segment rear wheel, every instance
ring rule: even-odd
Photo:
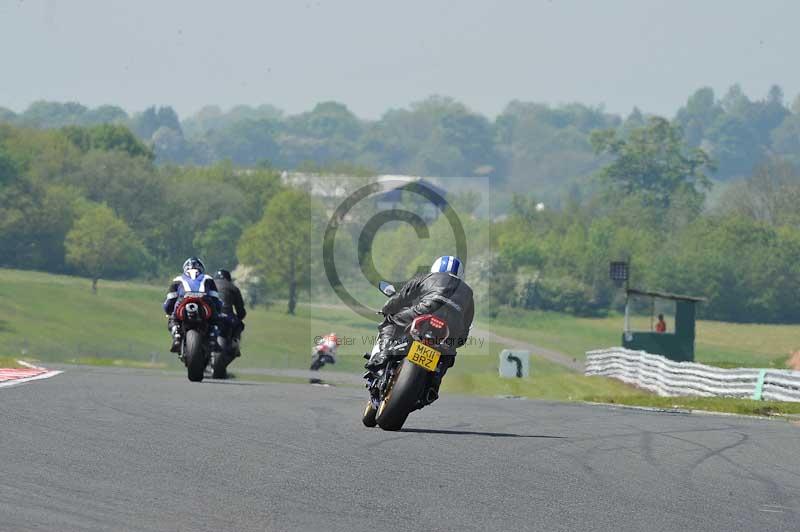
[[[365,426],[371,428],[376,426],[377,424],[376,418],[377,410],[373,404],[372,399],[368,400],[363,413],[362,417],[362,421]]]
[[[411,411],[415,408],[427,378],[428,371],[405,358],[393,385],[379,405],[376,415],[377,423],[382,429],[392,431],[400,430]]]
[[[186,334],[184,353],[186,359],[188,379],[193,382],[200,382],[203,380],[206,363],[204,347],[203,345],[204,339],[202,334],[196,330],[189,330]]]

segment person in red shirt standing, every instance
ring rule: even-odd
[[[667,325],[664,319],[664,315],[659,313],[658,317],[658,321],[656,324],[656,328],[655,328],[657,333],[666,333],[667,327]]]

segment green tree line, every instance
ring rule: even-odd
[[[750,175],[727,188],[712,208],[707,207],[705,199],[712,186],[709,177],[716,164],[703,148],[691,145],[678,125],[654,116],[636,128],[597,130],[589,138],[595,153],[607,162],[590,177],[591,191],[579,197],[566,194],[560,208],[550,208],[528,193],[514,195],[508,213],[493,220],[462,216],[471,246],[467,273],[483,312],[498,314],[505,306],[556,311],[582,316],[600,316],[622,308],[624,293],[609,280],[609,262],[616,260],[631,260],[633,287],[705,296],[709,301],[698,308],[703,318],[739,322],[800,322],[800,301],[795,295],[800,283],[800,217],[797,206],[800,195],[800,174],[790,161],[776,156],[763,161]],[[431,238],[420,241],[410,226],[399,225],[378,241],[372,251],[383,270],[397,279],[406,278],[433,256],[440,254],[451,230],[442,217],[431,227]]]
[[[38,129],[0,124],[0,266],[84,274],[95,280],[102,278],[161,277],[175,271],[187,256],[197,254],[207,257],[210,268],[234,268],[236,264],[236,246],[242,231],[260,220],[270,200],[284,188],[276,171],[261,169],[238,169],[227,162],[207,167],[156,165],[152,150],[123,125],[67,126],[57,129]]]
[[[472,240],[468,269],[484,310],[495,312],[504,306],[554,310],[581,315],[601,315],[619,306],[619,293],[607,279],[609,260],[632,259],[635,286],[693,294],[710,298],[700,309],[704,317],[734,321],[793,322],[800,320],[800,304],[792,292],[800,283],[800,221],[796,207],[800,192],[800,175],[790,154],[767,153],[744,178],[728,186],[710,209],[706,200],[718,162],[705,144],[694,142],[689,129],[675,121],[651,116],[639,122],[586,129],[596,169],[584,172],[587,185],[577,194],[568,189],[558,204],[541,206],[539,198],[529,193],[514,195],[504,216],[479,218],[471,215],[484,197],[468,192],[448,195]],[[283,182],[277,171],[265,166],[243,167],[227,161],[206,166],[159,163],[154,148],[122,124],[68,125],[57,128],[41,128],[0,123],[0,266],[85,275],[95,281],[104,278],[164,278],[175,273],[186,256],[197,254],[206,258],[209,268],[234,268],[239,260],[252,269],[270,296],[291,298],[290,311],[300,292],[313,292],[311,252],[333,206]],[[449,229],[443,216],[430,227],[431,237],[421,242],[407,224],[388,225],[369,252],[380,269],[399,279],[409,276],[441,251]],[[338,221],[350,233],[354,251],[360,221],[351,217]],[[351,260],[351,271],[342,271],[343,279],[357,275],[359,265]],[[339,165],[353,174],[370,175],[357,167]]]
[[[306,112],[288,116],[272,105],[251,106],[241,105],[224,111],[217,106],[208,106],[181,120],[171,107],[153,107],[131,114],[111,104],[91,109],[77,103],[36,102],[19,114],[0,107],[0,122],[39,128],[125,124],[151,149],[158,163],[205,165],[230,159],[235,165],[251,167],[268,164],[275,168],[294,169],[310,162],[321,167],[344,161],[382,173],[443,176],[490,176],[511,190],[529,190],[533,184],[541,190],[559,189],[599,169],[602,161],[594,152],[590,139],[592,131],[610,129],[626,131],[645,125],[648,115],[636,108],[626,117],[578,103],[556,106],[514,100],[493,120],[448,97],[433,96],[404,108],[390,109],[377,120],[362,120],[340,102],[323,102]],[[701,148],[717,163],[711,177],[724,181],[747,177],[759,163],[773,156],[780,156],[796,164],[800,162],[800,98],[788,105],[779,86],[773,86],[763,99],[750,99],[736,84],[720,97],[709,87],[696,90],[670,121],[683,129],[689,148]]]

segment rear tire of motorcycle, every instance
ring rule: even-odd
[[[376,416],[377,412],[377,408],[373,404],[372,400],[368,400],[363,413],[362,417],[362,421],[365,427],[372,428],[377,425]]]
[[[187,368],[187,375],[190,382],[200,382],[203,380],[206,363],[203,345],[204,339],[202,334],[196,330],[190,330],[186,332],[185,347],[185,353]]]
[[[427,377],[427,370],[405,359],[402,364],[393,386],[386,397],[381,401],[376,414],[377,423],[383,430],[396,431],[401,429],[407,418],[416,405]]]

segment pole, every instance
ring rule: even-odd
[[[626,336],[630,330],[629,323],[629,309],[630,297],[628,292],[626,288],[625,316],[624,317],[624,331]]]
[[[654,330],[654,324],[655,304],[655,297],[651,295],[651,332],[655,331]]]

